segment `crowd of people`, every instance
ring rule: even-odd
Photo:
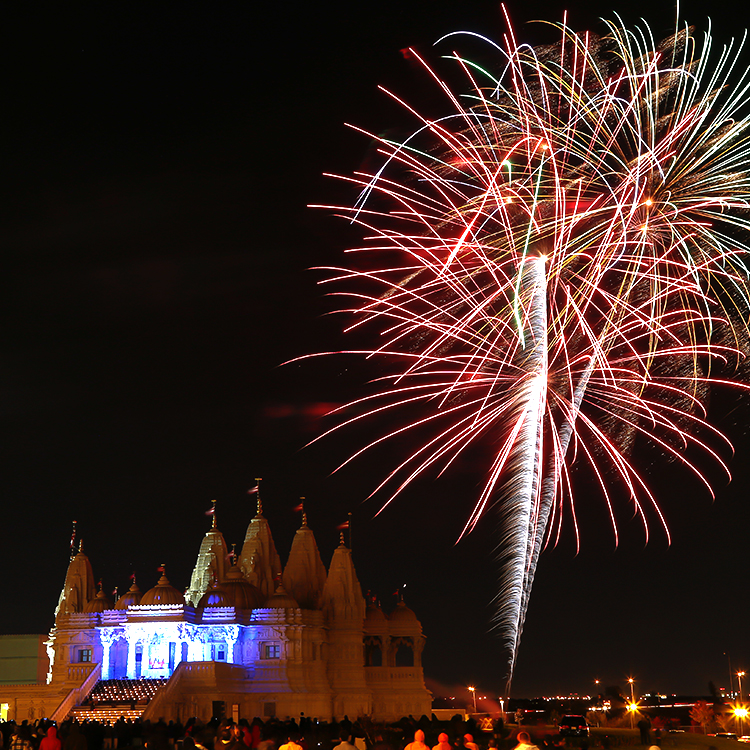
[[[0,722],[0,750],[122,750],[126,748],[147,748],[151,750],[557,750],[564,746],[564,739],[558,736],[545,737],[539,748],[533,744],[527,731],[519,731],[513,736],[506,731],[501,720],[495,721],[491,732],[480,731],[473,721],[465,722],[458,717],[448,723],[422,717],[418,722],[412,716],[387,726],[349,720],[346,716],[341,722],[323,722],[303,716],[299,720],[255,719],[251,722],[213,719],[205,724],[193,718],[186,723],[160,720],[153,722],[121,718],[114,723],[85,720],[68,719],[57,726],[54,722],[44,719],[29,723]]]

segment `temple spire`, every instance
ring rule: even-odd
[[[205,513],[212,516],[211,528],[206,533],[202,541],[188,587],[185,593],[185,599],[192,607],[197,607],[202,597],[210,588],[214,579],[222,581],[224,577],[228,555],[226,542],[218,528],[216,516],[216,500],[211,500],[212,508]]]
[[[293,540],[287,563],[284,569],[282,581],[284,589],[296,600],[301,608],[314,610],[320,608],[322,601],[322,594],[327,578],[326,570],[320,556],[312,529],[308,526],[306,516],[303,510],[303,523],[297,531]]]
[[[84,612],[86,605],[96,597],[96,584],[90,562],[83,552],[82,540],[79,540],[78,552],[69,563],[64,584],[60,595],[55,613],[56,621],[58,616]]]
[[[260,483],[263,478],[256,478],[256,484],[247,493],[252,495],[257,493],[257,514],[251,521],[247,529],[238,564],[245,578],[252,584],[258,587],[265,598],[271,597],[275,591],[274,579],[282,570],[279,556],[274,544],[273,539],[268,522],[263,515],[260,494]]]

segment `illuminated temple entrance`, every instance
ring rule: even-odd
[[[117,627],[102,627],[98,630],[102,646],[102,679],[150,679],[170,677],[180,662],[217,661],[235,663],[235,650],[240,633],[240,626],[234,624],[201,626],[186,622],[161,622],[157,621]]]

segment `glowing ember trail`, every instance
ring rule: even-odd
[[[698,41],[686,25],[656,45],[648,28],[629,29],[607,22],[607,35],[577,34],[562,22],[558,44],[535,48],[517,43],[510,24],[501,46],[488,41],[497,64],[481,67],[454,53],[448,57],[465,74],[465,87],[457,94],[415,50],[410,50],[447,102],[444,117],[431,120],[391,94],[417,122],[415,130],[400,142],[373,135],[382,157],[377,170],[344,178],[361,192],[352,207],[333,207],[364,230],[365,240],[350,268],[328,270],[363,336],[377,334],[380,344],[360,354],[381,359],[386,372],[373,393],[343,408],[346,416],[334,429],[408,408],[410,416],[402,426],[375,439],[348,460],[396,435],[415,433],[411,450],[374,491],[390,491],[386,505],[423,472],[444,472],[458,456],[480,444],[493,448],[481,492],[463,532],[470,531],[488,507],[497,506],[501,519],[501,572],[496,622],[508,648],[508,679],[512,676],[539,555],[545,544],[558,541],[565,518],[579,534],[569,471],[575,463],[597,479],[617,540],[616,508],[623,495],[647,534],[654,519],[669,537],[665,520],[632,456],[635,443],[645,442],[684,466],[711,490],[694,456],[707,456],[729,474],[718,450],[729,443],[707,420],[705,407],[711,383],[744,387],[744,359],[748,351],[747,229],[750,192],[747,105],[748,67],[737,62],[743,45],[731,44],[714,55],[708,33]]]

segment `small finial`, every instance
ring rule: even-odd
[[[235,549],[236,545],[236,543],[232,543],[232,549],[230,553],[230,559],[231,563],[230,563],[232,566],[236,564],[236,557],[237,557]]]
[[[300,504],[297,506],[302,513],[302,526],[307,528],[307,515],[305,511],[304,506],[305,497],[300,497]]]
[[[78,548],[78,553],[81,554],[83,553],[83,542],[82,537],[79,541]]]
[[[343,531],[340,531],[340,546],[345,546],[344,533]]]
[[[72,561],[76,554],[75,550],[76,530],[77,522],[73,519],[72,526],[72,533],[70,541],[70,560]]]
[[[248,494],[252,495],[253,494],[257,494],[257,516],[262,516],[262,504],[260,492],[260,483],[262,480],[262,478],[255,478],[256,485],[249,490],[248,489]]]
[[[212,517],[212,522],[211,529],[215,531],[217,527],[216,522],[216,505],[217,501],[215,499],[211,501],[212,505],[211,511]]]

